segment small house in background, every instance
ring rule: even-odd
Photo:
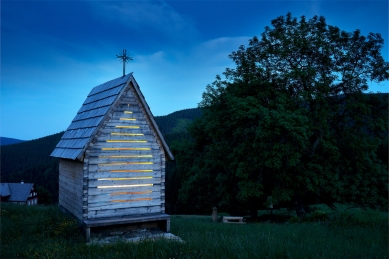
[[[0,202],[8,202],[20,204],[31,205],[37,205],[38,203],[38,195],[34,187],[34,183],[26,183],[23,182],[19,183],[0,183]]]
[[[148,228],[158,227],[168,232],[170,231],[170,217],[165,212],[165,161],[174,159],[160,131],[132,73],[94,87],[89,94],[75,117],[50,156],[60,158],[59,167],[59,206],[74,215],[83,224],[88,241],[91,232],[104,232],[121,229]]]

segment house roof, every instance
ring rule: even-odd
[[[125,88],[132,82],[135,88],[135,92],[142,104],[151,122],[153,127],[162,143],[163,147],[167,154],[169,159],[174,159],[174,158],[159,129],[141,91],[132,74],[117,78],[97,86],[92,89],[75,117],[50,156],[75,160],[76,159],[81,160],[84,153],[88,145],[96,133],[99,126],[103,121],[111,107],[112,107],[123,93]]]
[[[0,186],[0,196],[5,197],[10,195],[11,194],[9,188],[8,184],[6,183],[1,183]]]
[[[24,202],[27,200],[32,189],[34,184],[32,183],[23,183],[25,184],[19,183],[2,183],[1,186],[1,192],[3,193],[3,187],[5,188],[4,190],[6,190],[5,186],[8,186],[8,191],[9,189],[10,196],[7,201],[12,202]]]

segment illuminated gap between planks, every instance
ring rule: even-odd
[[[151,150],[151,148],[102,148],[102,150],[107,150],[107,151],[111,150],[115,151],[124,150]]]
[[[115,155],[117,156],[113,155],[115,156],[97,156],[100,158],[152,158],[152,155]]]
[[[144,134],[130,133],[111,133],[111,135],[122,136],[144,136]]]
[[[124,111],[125,114],[132,114],[134,112],[130,111]]]
[[[134,121],[137,119],[133,118],[120,118],[120,120],[129,121]]]
[[[115,128],[123,128],[134,129],[138,129],[141,127],[139,126],[115,126]]]
[[[125,200],[113,200],[110,202],[131,202],[144,201],[148,201],[153,199],[151,198],[135,198],[137,199]]]
[[[135,184],[133,185],[121,185],[105,186],[98,186],[96,187],[100,189],[105,188],[103,189],[112,188],[127,188],[140,187],[153,186],[153,184]]]
[[[147,143],[147,141],[145,140],[106,140],[106,142],[110,142],[121,143]]]
[[[105,172],[109,171],[107,172],[120,173],[133,172],[137,173],[136,172],[142,173],[147,172],[153,172],[153,170],[98,170],[98,172]]]
[[[120,195],[133,194],[137,194],[139,195],[144,194],[148,194],[152,193],[152,190],[148,190],[146,191],[130,192],[115,192],[108,195],[113,196]]]
[[[96,179],[99,181],[110,180],[136,180],[151,179],[154,177],[150,176],[146,176],[144,177],[139,177],[123,178],[100,178]]]
[[[116,162],[118,163],[115,162],[111,163],[98,164],[98,166],[104,166],[119,165],[139,165],[137,164],[141,165],[148,164],[153,164],[153,162]]]

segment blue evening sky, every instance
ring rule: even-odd
[[[225,68],[235,66],[227,56],[242,44],[247,45],[250,38],[260,35],[271,20],[291,12],[295,18],[304,15],[309,19],[315,15],[324,16],[329,24],[349,32],[359,28],[364,36],[371,32],[382,34],[385,43],[382,53],[388,62],[388,0],[344,1],[262,1],[194,1],[31,1],[1,0],[1,121],[0,136],[29,140],[60,132],[66,129],[93,87],[122,75],[122,64],[115,57],[125,48],[135,60],[126,65],[126,73],[133,72],[152,111],[155,116],[166,115],[178,110],[197,107],[206,86],[214,81],[216,75],[224,72]],[[388,81],[380,85],[372,84],[369,91],[388,92]]]

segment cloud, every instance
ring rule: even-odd
[[[97,14],[98,14],[112,22],[118,23],[134,30],[143,31],[150,31],[150,33],[154,33],[154,31],[171,38],[178,39],[185,37],[190,37],[198,35],[194,25],[194,24],[189,18],[182,15],[175,11],[171,6],[164,2],[160,1],[132,1],[128,2],[92,1],[91,3]]]

